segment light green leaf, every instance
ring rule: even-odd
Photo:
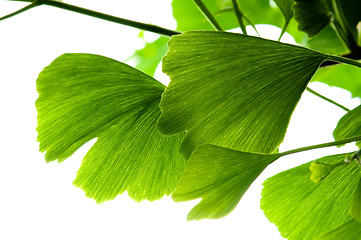
[[[351,204],[351,213],[352,217],[361,223],[361,178],[356,189],[353,196]]]
[[[346,138],[357,136],[361,135],[361,106],[357,107],[346,114],[340,119],[333,133],[335,140],[340,140]],[[356,144],[357,146],[361,147],[360,142],[359,140]]]
[[[349,208],[353,193],[358,183],[360,171],[358,165],[354,162],[338,167],[331,172],[328,177],[316,184],[310,180],[310,175],[309,168],[311,163],[307,163],[297,167],[278,174],[268,179],[264,183],[264,188],[262,192],[261,207],[268,219],[277,226],[282,236],[290,240],[310,240],[343,224],[351,219],[349,212]],[[329,164],[336,164],[344,160],[345,154],[329,156],[321,158],[315,161]]]
[[[70,156],[81,146],[95,137],[97,141],[87,154],[84,159],[74,184],[84,189],[87,195],[100,202],[110,199],[127,190],[130,196],[138,201],[145,199],[154,200],[172,192],[186,164],[179,153],[178,149],[182,136],[162,137],[155,129],[156,122],[160,114],[158,106],[164,87],[161,83],[139,71],[124,64],[105,57],[88,54],[66,54],[59,57],[41,72],[37,81],[37,88],[39,95],[36,105],[38,112],[38,137],[41,152],[46,151],[45,157],[47,161],[57,160],[62,161]]]
[[[338,165],[336,164],[331,164],[316,162],[312,162],[310,166],[311,175],[310,178],[313,182],[317,183],[319,182],[328,176]]]
[[[310,37],[317,35],[321,30],[329,24],[331,20],[332,14],[329,10],[325,1],[326,0],[294,0],[295,2],[293,7],[295,20],[298,22],[298,29],[305,32]]]
[[[150,76],[153,76],[157,67],[159,64],[162,58],[166,53],[168,49],[167,44],[169,38],[165,37],[159,37],[158,39],[153,42],[149,43],[146,44],[145,47],[139,50],[136,50],[134,54],[130,57],[130,60],[135,60],[137,64],[134,67],[142,71]]]
[[[331,86],[342,88],[351,92],[352,97],[361,97],[361,81],[356,80],[361,78],[361,70],[352,66],[344,64],[330,66],[319,69],[311,81],[317,81],[325,83]]]
[[[352,219],[339,227],[315,239],[318,240],[361,240],[361,223],[357,221],[354,219]]]
[[[268,165],[279,157],[279,155],[268,155],[254,154],[236,151],[212,145],[202,145],[195,150],[190,158],[185,171],[178,183],[175,191],[171,197],[176,201],[187,201],[199,198],[203,199],[192,209],[188,215],[188,220],[198,220],[206,218],[215,219],[223,217],[231,212],[236,206],[243,195],[252,183]]]
[[[169,52],[163,59],[163,71],[170,76],[171,81],[162,97],[161,106],[162,114],[158,123],[158,128],[162,134],[170,135],[186,131],[188,132],[181,146],[181,151],[187,158],[198,145],[207,144],[212,144],[247,152],[253,152],[272,153],[283,140],[291,115],[305,88],[312,76],[326,56],[300,47],[254,37],[237,34],[214,32],[187,32],[171,38],[169,45]]]

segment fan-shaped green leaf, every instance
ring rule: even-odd
[[[163,59],[163,71],[170,76],[171,81],[162,97],[161,106],[162,114],[158,123],[158,129],[164,134],[169,135],[187,131],[187,134],[180,149],[188,158],[196,146],[209,143],[246,152],[255,152],[272,153],[283,140],[290,117],[306,86],[319,65],[327,56],[299,47],[254,37],[237,34],[214,32],[186,32],[181,35],[172,37],[169,44],[169,52]]]
[[[294,0],[274,0],[274,1],[278,7],[279,7],[283,14],[285,18],[285,23],[282,29],[281,37],[284,32],[285,32],[288,25],[290,21],[293,17],[293,12],[292,7],[294,3]]]
[[[158,106],[164,87],[161,83],[139,71],[124,64],[105,57],[88,54],[65,54],[58,58],[42,71],[37,81],[37,88],[39,95],[36,105],[38,112],[38,137],[41,152],[46,151],[45,157],[47,161],[66,159],[85,143],[94,138],[98,138],[97,142],[86,155],[74,183],[85,190],[86,194],[100,202],[111,199],[126,190],[132,198],[138,201],[145,199],[154,200],[172,192],[178,179],[183,172],[185,163],[179,153],[178,147],[182,137],[178,135],[170,138],[162,137],[155,129],[156,121],[160,114]]]
[[[357,136],[361,135],[361,106],[357,107],[346,114],[340,119],[333,133],[335,140],[340,140],[346,138]],[[361,147],[360,142],[359,140],[356,144],[357,146]]]
[[[315,239],[318,240],[361,240],[361,223],[357,221],[354,219],[352,219],[339,227]]]
[[[202,145],[195,150],[190,158],[185,171],[178,183],[175,191],[171,197],[176,201],[185,201],[202,198],[201,202],[192,209],[188,215],[188,220],[198,220],[206,218],[219,218],[223,217],[232,211],[236,206],[245,192],[253,182],[268,165],[279,157],[279,155],[268,155],[254,154],[236,151],[212,145]]]
[[[361,223],[361,178],[353,196],[353,198],[351,204],[351,213],[352,217]]]
[[[261,207],[269,220],[277,226],[282,236],[290,240],[310,240],[343,224],[350,220],[349,208],[353,193],[358,185],[360,170],[358,164],[354,162],[341,166],[333,170],[329,175],[319,183],[315,183],[310,180],[310,172],[309,168],[311,163],[307,163],[297,167],[278,174],[268,179],[264,183],[264,188],[262,192]],[[338,154],[340,155],[326,156],[316,161],[328,164],[336,164],[344,160],[346,154]]]
[[[295,20],[298,22],[298,29],[305,32],[310,37],[317,35],[321,30],[329,24],[331,20],[332,14],[329,10],[325,1],[326,0],[294,0],[295,2],[293,7]]]

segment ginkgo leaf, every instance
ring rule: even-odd
[[[187,201],[199,198],[203,199],[192,209],[188,215],[188,220],[198,220],[206,218],[211,219],[215,219],[223,217],[232,211],[236,206],[243,195],[252,183],[269,164],[277,159],[280,155],[276,154],[272,155],[264,155],[241,152],[212,145],[202,145],[195,150],[190,158],[185,171],[178,183],[175,191],[171,197],[176,201]]]
[[[346,138],[357,136],[361,135],[361,106],[357,107],[346,114],[340,119],[333,133],[335,140],[340,140]],[[356,144],[357,146],[361,147],[360,142],[359,140]]]
[[[294,0],[295,2],[293,7],[295,20],[298,22],[298,29],[305,32],[310,38],[316,35],[331,22],[332,14],[329,10],[325,1],[326,0]]]
[[[312,240],[322,234],[340,226],[350,220],[349,208],[352,197],[358,183],[360,171],[358,164],[352,162],[349,164],[337,167],[324,179],[320,183],[315,183],[310,180],[310,173],[309,168],[311,163],[307,163],[297,167],[278,174],[268,179],[264,183],[264,188],[262,192],[261,207],[269,220],[275,224],[283,237],[292,240]],[[321,158],[315,161],[330,164],[336,164],[345,160],[345,154],[338,154]]]
[[[170,138],[161,136],[155,129],[156,122],[160,114],[158,106],[164,87],[161,83],[139,71],[127,65],[105,57],[91,54],[65,54],[55,60],[41,72],[37,81],[37,88],[39,95],[36,105],[38,112],[38,137],[41,152],[46,151],[45,157],[47,161],[57,160],[62,161],[70,156],[81,146],[93,138],[97,138],[97,142],[89,151],[83,161],[74,184],[84,189],[87,195],[99,202],[110,199],[127,190],[130,196],[138,201],[145,199],[154,200],[172,192],[186,165],[178,150],[182,136],[178,135]]]
[[[169,51],[163,59],[163,71],[170,76],[171,81],[163,95],[160,106],[162,113],[158,123],[158,129],[163,134],[170,135],[185,131],[187,134],[181,146],[181,151],[187,158],[198,145],[207,144],[212,144],[247,152],[253,152],[272,153],[283,140],[291,115],[305,88],[320,64],[327,56],[304,48],[245,35],[220,32],[186,32],[181,35],[172,37],[169,43]]]
[[[361,240],[361,223],[357,221],[354,219],[352,219],[340,226],[335,229],[316,238],[316,240]]]
[[[351,214],[353,218],[354,218],[361,223],[361,178],[356,189],[353,196],[351,204]]]
[[[274,1],[278,7],[279,7],[283,14],[285,18],[285,23],[282,29],[281,36],[283,35],[286,30],[287,27],[290,21],[293,17],[293,12],[292,7],[294,3],[294,0],[274,0]]]

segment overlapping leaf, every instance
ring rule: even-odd
[[[312,37],[316,35],[325,27],[329,24],[331,20],[332,14],[328,8],[325,0],[295,0],[294,8],[293,6],[295,20],[298,22],[298,30],[306,32],[309,37]]]
[[[327,56],[299,47],[263,39],[236,34],[213,32],[186,32],[181,35],[172,37],[169,46],[169,51],[163,60],[163,71],[171,77],[171,81],[164,94],[160,105],[162,113],[158,123],[158,129],[164,134],[170,135],[185,131],[187,134],[181,146],[182,152],[187,158],[197,146],[208,143],[246,152],[257,152],[270,153],[274,151],[283,140],[290,117],[306,86],[319,65]]]
[[[315,239],[318,240],[361,240],[361,223],[357,221],[354,219],[352,219],[339,227]]]
[[[202,145],[195,150],[190,158],[185,171],[178,183],[175,191],[171,197],[176,201],[185,201],[202,198],[201,202],[192,209],[188,215],[188,220],[198,220],[206,218],[219,218],[223,217],[229,213],[234,209],[245,192],[251,184],[268,165],[280,156],[276,154],[268,155],[254,154],[236,151],[212,145]]]
[[[324,233],[336,228],[350,220],[349,208],[352,197],[358,183],[360,171],[358,164],[354,162],[349,164],[337,167],[324,179],[320,183],[315,183],[310,180],[310,162],[278,174],[265,181],[262,193],[261,206],[269,220],[277,225],[282,236],[290,240],[312,240]],[[338,154],[340,155],[326,156],[316,161],[330,164],[336,164],[344,160],[346,154]],[[338,239],[348,239],[346,238],[335,238]]]
[[[361,106],[357,107],[346,114],[340,119],[333,133],[335,140],[340,140],[346,138],[357,136],[361,135]],[[359,147],[361,146],[359,141],[358,140],[357,144]]]
[[[110,199],[127,190],[130,196],[138,201],[145,199],[154,200],[172,192],[184,168],[185,163],[178,150],[182,136],[178,135],[170,138],[161,136],[155,129],[155,125],[160,113],[158,106],[164,86],[154,79],[135,69],[114,60],[100,56],[88,54],[65,54],[58,58],[41,72],[37,81],[37,88],[39,95],[36,105],[38,112],[38,137],[41,152],[46,151],[45,157],[47,161],[57,160],[62,161],[70,156],[83,144],[94,138],[98,138],[97,142],[86,155],[74,183],[85,190],[86,194],[99,202]]]

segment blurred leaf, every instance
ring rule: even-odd
[[[312,39],[307,38],[304,42],[305,46],[317,51],[329,54],[340,55],[348,53],[349,51],[345,45],[346,44],[342,43],[338,37],[333,29],[329,26],[327,26],[319,32],[319,34],[311,38]]]
[[[188,215],[188,220],[200,220],[205,218],[214,219],[223,217],[230,213],[236,206],[243,195],[252,183],[268,165],[279,157],[279,155],[268,155],[254,154],[236,151],[212,145],[202,145],[195,150],[190,158],[185,171],[178,183],[175,191],[171,197],[176,201],[187,201],[199,198],[203,199],[192,209]]]
[[[326,0],[295,0],[294,8],[293,6],[295,20],[298,22],[298,29],[305,32],[310,37],[317,35],[320,31],[330,23],[332,14],[329,10],[325,1]]]
[[[264,188],[262,192],[261,207],[269,220],[275,224],[283,237],[289,240],[312,240],[316,237],[337,227],[345,223],[351,219],[349,212],[349,208],[353,193],[358,183],[360,173],[358,165],[354,162],[338,167],[331,172],[329,176],[322,181],[316,184],[310,180],[309,168],[311,163],[307,163],[297,167],[278,174],[268,179],[264,183]],[[321,158],[315,161],[329,164],[336,164],[345,159],[345,154],[329,156]]]
[[[177,29],[181,31],[196,30],[211,30],[213,29],[193,2],[193,0],[173,0],[172,3],[173,11],[173,15],[177,22]],[[254,0],[252,1],[238,0],[242,11],[254,24],[271,24],[277,26],[282,27],[283,23],[282,18],[282,13],[277,9],[271,7],[269,1],[270,0]],[[204,3],[215,17],[224,30],[235,28],[239,26],[235,14],[233,10],[229,11],[232,7],[232,0],[203,0]]]
[[[161,106],[162,114],[158,123],[158,128],[161,133],[169,135],[187,131],[181,147],[181,152],[188,158],[193,150],[198,146],[204,144],[213,144],[246,152],[271,153],[279,146],[283,139],[292,113],[306,86],[319,65],[327,56],[299,47],[254,37],[238,34],[214,32],[187,32],[172,38],[169,44],[169,51],[163,60],[163,71],[170,76],[171,81],[162,97]]]
[[[333,86],[337,87],[342,88],[349,91],[352,95],[352,97],[361,97],[361,81],[358,81],[358,79],[361,79],[361,70],[356,67],[344,64],[337,65],[320,68],[312,79],[312,81],[316,81],[328,84],[329,86]]]
[[[55,60],[41,72],[37,81],[37,88],[39,95],[36,105],[38,112],[38,137],[41,152],[46,151],[45,157],[48,162],[58,159],[59,162],[69,157],[80,147],[93,138],[97,138],[96,142],[86,155],[83,161],[74,184],[84,189],[86,195],[100,202],[111,199],[127,190],[129,195],[137,201],[145,199],[154,200],[172,192],[185,166],[185,162],[179,153],[178,149],[182,136],[162,137],[155,129],[156,122],[160,114],[158,106],[164,86],[156,80],[129,66],[111,59],[102,56],[87,54],[65,54]]]
[[[155,71],[160,62],[162,58],[166,53],[168,49],[167,44],[169,40],[169,38],[165,37],[159,37],[158,39],[153,42],[149,43],[146,43],[145,47],[139,50],[136,50],[135,53],[131,56],[129,60],[135,60],[137,63],[135,67],[136,68],[151,76],[154,76]]]
[[[361,224],[361,179],[360,179],[357,187],[354,193],[351,204],[351,214],[353,218],[357,220]],[[361,225],[360,226],[361,229]],[[361,232],[360,233],[361,235]]]
[[[361,240],[361,223],[353,219],[345,223],[339,227],[321,236],[316,238],[316,240]]]
[[[346,20],[349,27],[350,27],[350,31],[354,34],[355,39],[357,39],[357,27],[356,29],[357,24],[361,21],[361,1],[359,0],[341,0],[343,1],[339,1],[343,11],[343,14]]]
[[[283,27],[282,28],[281,36],[282,36],[288,26],[290,21],[293,17],[293,12],[292,7],[294,3],[294,0],[274,0],[274,1],[278,7],[279,7],[283,14],[285,18],[285,23]]]
[[[340,119],[333,133],[335,140],[340,140],[342,139],[361,135],[361,106],[357,107],[346,114]],[[361,147],[360,141],[356,142],[357,146]]]

